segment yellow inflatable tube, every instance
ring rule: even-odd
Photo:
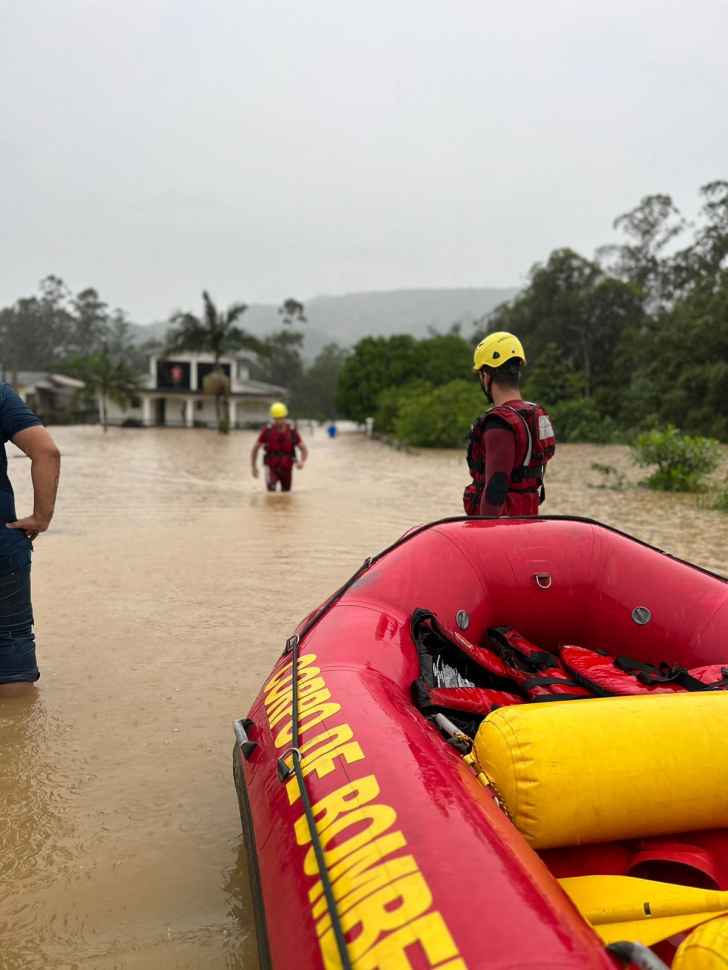
[[[672,970],[728,970],[728,919],[724,918],[712,921],[698,927],[679,947],[672,963]]]
[[[728,692],[709,692],[548,702],[502,708],[489,715],[479,728],[473,752],[488,779],[502,795],[518,829],[534,848],[542,849],[705,829],[728,827]]]

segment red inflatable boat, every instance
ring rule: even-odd
[[[536,519],[449,519],[416,529],[374,558],[295,631],[246,719],[235,722],[234,769],[254,900],[261,967],[277,970],[426,970],[515,970],[670,965],[679,943],[708,916],[687,916],[679,893],[703,893],[697,906],[728,914],[728,834],[722,821],[692,832],[668,827],[669,804],[655,811],[656,827],[603,829],[612,834],[554,839],[519,828],[515,809],[491,778],[475,732],[519,712],[518,731],[547,728],[549,738],[573,717],[618,711],[621,703],[637,704],[632,733],[640,736],[641,714],[668,710],[668,722],[704,701],[698,676],[711,684],[711,713],[725,707],[720,662],[728,662],[728,585],[725,580],[591,520],[545,517]],[[432,637],[472,656],[490,685],[492,714],[482,699],[468,700],[480,675],[459,672],[426,652]],[[520,671],[511,688],[502,667],[525,643],[541,674],[530,680]],[[602,654],[634,659],[639,670],[622,664],[614,683],[583,674]],[[608,901],[618,928],[606,933],[583,899],[591,890],[619,896]],[[658,911],[638,894],[646,884],[671,890],[670,906]],[[640,691],[661,696],[618,698],[620,679],[642,675]],[[664,939],[652,924],[647,935],[654,948],[629,948],[645,936],[639,918],[665,917]],[[635,758],[647,748],[660,766],[664,748],[647,728]],[[638,924],[625,912],[631,889],[639,895]],[[609,746],[595,767],[609,776]],[[559,786],[546,803],[549,813],[559,809]],[[547,755],[547,784],[561,758]],[[433,670],[448,673],[447,689],[432,680]],[[600,729],[588,741],[596,752],[602,739]],[[561,668],[561,648],[572,666]]]

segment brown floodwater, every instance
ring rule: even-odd
[[[253,433],[239,432],[226,437],[202,430],[109,430],[86,427],[54,430],[65,459],[53,530],[36,541],[33,583],[41,681],[32,696],[0,702],[0,967],[4,970],[254,970],[258,962],[235,791],[231,779],[232,719],[244,715],[295,625],[362,563],[414,524],[461,513],[461,491],[467,480],[462,452],[403,453],[352,434],[329,441],[320,429],[308,439],[311,459],[289,495],[267,495],[248,470]],[[591,489],[593,460],[611,464],[636,477],[624,448],[562,445],[548,474],[548,513],[592,516],[719,573],[728,574],[727,517],[697,508],[694,497]],[[21,515],[30,507],[29,464],[22,456],[9,461]]]

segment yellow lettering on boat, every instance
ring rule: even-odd
[[[361,870],[360,862],[367,866],[371,864],[371,860],[383,861],[385,856],[405,846],[407,842],[400,830],[380,837],[344,858],[341,862],[331,867],[329,871],[329,876],[333,886],[336,899],[337,887],[342,877],[351,869]],[[320,878],[309,891],[309,900],[313,905],[323,894],[323,886]],[[315,908],[314,915],[319,915]]]
[[[265,701],[267,709],[277,704],[280,700],[285,697],[291,698],[293,690],[293,679],[290,677],[274,686],[267,695]],[[299,674],[299,680],[298,685],[300,690],[312,680],[318,677],[321,673],[320,667],[312,666],[302,670]]]
[[[282,681],[283,678],[291,674],[293,665],[292,662],[287,664],[275,673],[263,687],[263,693],[266,694]],[[313,663],[317,659],[315,654],[306,654],[298,658],[298,669],[299,671]]]
[[[376,800],[381,791],[376,777],[372,774],[344,785],[319,800],[312,808],[337,910],[354,970],[413,970],[406,949],[416,945],[432,970],[468,970],[439,911],[428,912],[434,899],[413,854],[393,856],[408,844],[401,830],[391,831],[398,818],[395,809]],[[366,759],[348,723],[325,729],[299,744],[302,774],[323,779],[341,767]],[[341,705],[332,700],[314,653],[300,658],[297,665],[299,737],[340,712]],[[280,725],[275,741],[277,750],[291,745],[293,724],[293,664],[287,664],[271,678],[264,688],[266,713],[271,729]],[[341,962],[320,877],[308,891],[325,970],[340,970]],[[296,840],[299,846],[309,846],[302,865],[307,876],[320,876],[307,819],[304,814],[293,824]],[[301,797],[295,775],[285,785],[291,806]],[[285,762],[293,766],[290,753]]]
[[[337,728],[323,732],[301,746],[301,766],[304,777],[313,773],[320,779],[334,771],[336,767],[335,759],[341,757],[348,765],[364,759],[364,755],[360,746],[353,738],[353,732],[347,723]],[[287,789],[289,803],[293,804],[301,795],[296,777],[292,777],[288,782]],[[285,763],[292,765],[292,756],[288,756]]]
[[[344,934],[358,928],[358,934],[347,944],[351,960],[355,962],[380,939],[383,934],[400,928],[424,913],[432,904],[432,895],[420,872],[397,879],[391,884],[378,890],[357,904],[340,918]],[[333,934],[333,928],[326,930],[324,935]]]
[[[458,949],[440,913],[434,912],[423,916],[394,931],[368,950],[355,963],[355,970],[413,970],[405,950],[416,943],[420,944],[431,966],[437,970],[467,970],[466,964],[458,955]]]
[[[342,915],[358,902],[378,889],[390,884],[399,878],[419,871],[413,856],[409,855],[385,862],[381,861],[375,856],[349,874],[342,877],[332,887],[337,904],[337,912]],[[332,925],[327,909],[325,896],[313,907],[312,916],[320,921],[317,925],[317,932],[319,936]]]
[[[321,833],[342,815],[359,808],[376,798],[380,791],[375,775],[370,775],[343,786],[322,799],[311,808],[315,818],[319,815],[323,815],[322,819],[316,821],[317,832]],[[311,841],[311,837],[306,816],[302,815],[296,822],[294,827],[297,843],[302,846],[307,844]]]
[[[299,699],[298,708],[299,717],[301,718],[314,707],[330,699],[331,695],[329,690],[324,688],[305,695]],[[269,713],[269,723],[271,728],[284,717],[292,718],[292,708],[289,701],[288,707],[284,704],[282,708],[278,708],[275,715]],[[323,678],[317,678],[318,679],[323,685]]]
[[[327,718],[333,716],[341,710],[341,705],[336,703],[326,703],[316,707],[312,710],[307,712],[305,717],[299,724],[299,735],[303,734],[307,731],[319,724]],[[292,721],[283,727],[275,739],[275,747],[279,748],[290,745],[292,737]]]
[[[390,806],[376,805],[350,812],[347,817],[338,820],[321,834],[321,841],[324,848],[324,858],[327,868],[336,863],[357,849],[371,841],[391,827],[397,819],[396,812]],[[367,826],[343,843],[327,851],[325,847],[339,834],[347,828],[361,822],[368,822]],[[310,875],[318,871],[313,847],[308,852],[304,861],[304,871]]]
[[[291,685],[287,690],[277,697],[273,703],[266,702],[267,714],[271,727],[279,720],[281,713],[287,710],[289,717],[292,713],[291,703],[292,705],[293,689]],[[300,685],[298,692],[299,698],[309,697],[311,693],[325,688],[325,680],[321,677],[315,677]],[[318,668],[310,668],[313,670],[318,670]]]

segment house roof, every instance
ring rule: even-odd
[[[17,382],[18,386],[25,387],[32,385],[42,384],[51,389],[65,389],[76,390],[84,387],[85,383],[78,379],[68,376],[45,371],[19,371],[17,375]]]
[[[288,389],[284,387],[267,383],[247,379],[249,380],[238,380],[237,387],[244,393],[263,395],[287,395]]]
[[[178,351],[171,351],[163,345],[159,345],[154,347],[146,349],[144,353],[147,357],[158,356],[166,354],[171,358],[180,357],[189,357],[201,359],[207,358],[213,360],[213,355],[208,352]],[[243,353],[230,352],[223,355],[223,359],[227,358],[231,358],[236,360],[247,359]]]

